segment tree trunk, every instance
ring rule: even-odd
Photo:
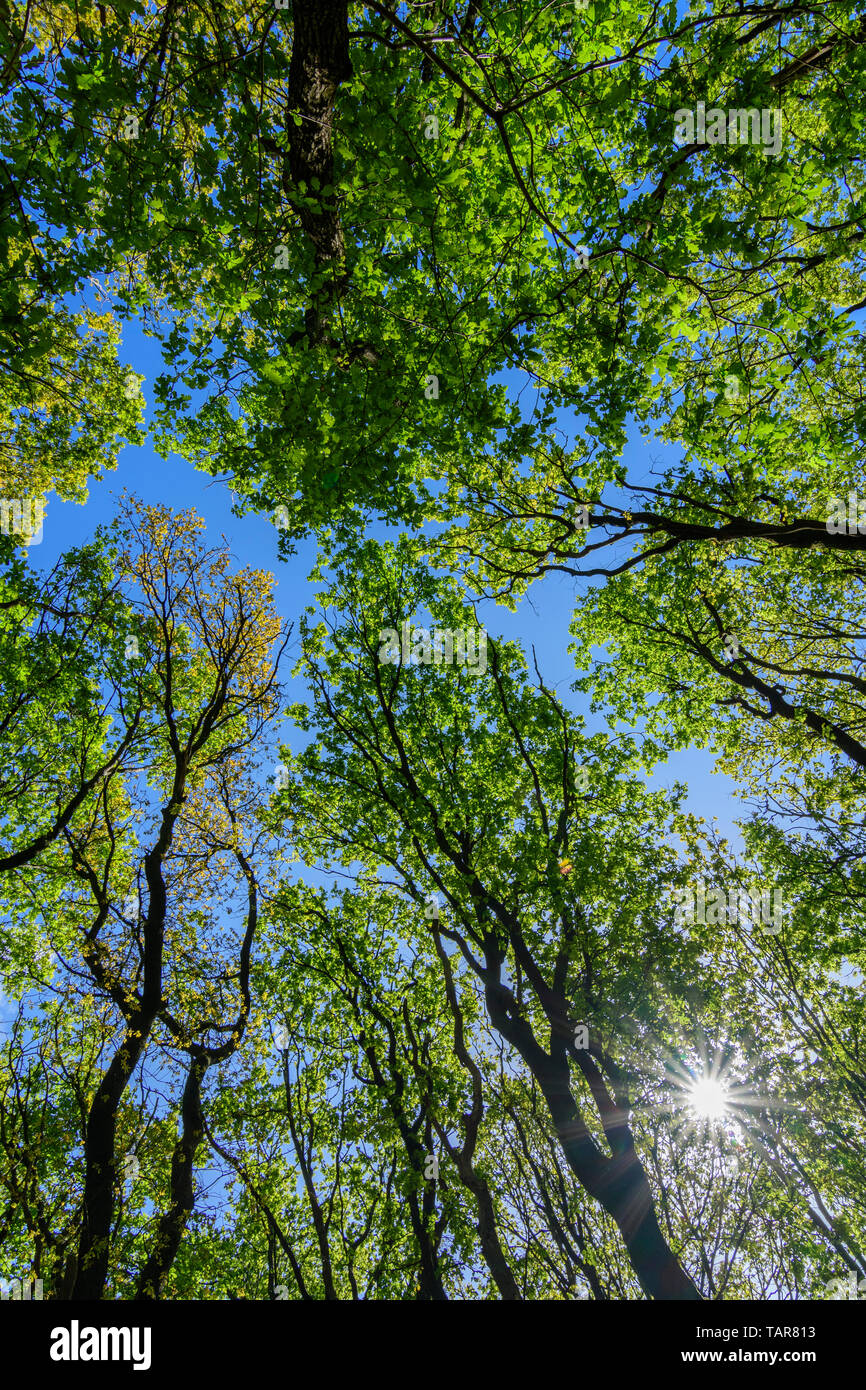
[[[207,1061],[197,1057],[191,1063],[183,1095],[181,1109],[182,1129],[172,1157],[171,1182],[171,1205],[161,1218],[153,1249],[140,1274],[135,1297],[146,1302],[161,1298],[163,1283],[175,1259],[194,1204],[194,1159],[203,1136],[203,1120],[201,1108],[201,1083],[208,1066]]]
[[[115,1054],[96,1091],[87,1119],[84,1158],[85,1163],[84,1214],[77,1263],[77,1274],[71,1296],[73,1300],[98,1300],[102,1298],[108,1271],[110,1234],[115,1205],[116,1166],[115,1159],[116,1119],[120,1102],[143,1049],[152,1021],[147,1023],[139,1016],[130,1023],[121,1045]]]
[[[349,53],[348,5],[345,0],[294,0],[292,9],[293,31],[287,106],[287,132],[289,139],[289,170],[291,183],[283,182],[290,199],[299,194],[315,197],[321,189],[334,183],[333,141],[334,103],[339,85],[353,75]],[[298,204],[298,213],[302,226],[315,247],[317,261],[341,261],[344,254],[343,234],[333,192],[326,200],[332,209],[319,211]],[[314,177],[318,183],[318,190],[312,186]]]
[[[661,1300],[700,1300],[702,1296],[665,1241],[656,1216],[650,1185],[626,1126],[619,1125],[620,1142],[611,1158],[601,1153],[583,1121],[571,1091],[567,1061],[554,1059],[540,1047],[529,1024],[508,1008],[504,987],[488,981],[485,990],[486,1009],[493,1025],[518,1050],[541,1088],[566,1160],[585,1191],[595,1198],[618,1225],[632,1265],[648,1297]]]

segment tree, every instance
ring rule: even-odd
[[[847,94],[862,79],[862,19],[853,4],[756,5],[741,13],[643,11],[635,4],[583,13],[548,5],[355,6],[297,1],[290,10],[247,11],[225,4],[207,18],[174,5],[75,16],[17,7],[5,76],[19,85],[3,107],[4,143],[15,153],[6,175],[17,235],[36,247],[32,270],[64,294],[99,276],[122,314],[134,313],[164,339],[170,367],[158,390],[166,443],[233,481],[251,505],[286,508],[285,542],[324,521],[355,523],[370,509],[413,523],[437,508],[431,478],[472,495],[480,455],[506,478],[528,457],[543,488],[560,481],[571,499],[584,457],[562,453],[554,413],[565,407],[584,419],[595,446],[589,493],[618,478],[629,414],[682,444],[701,489],[725,462],[741,456],[749,501],[748,467],[772,479],[790,452],[793,420],[799,455],[829,457],[833,473],[847,469],[862,435],[861,336],[850,319],[862,300],[859,149]],[[717,101],[737,118],[736,143],[679,142],[680,114]],[[496,377],[510,365],[526,375],[539,399],[527,420]],[[184,387],[210,392],[194,417]],[[778,526],[779,520],[732,509],[738,518]]]
[[[158,1223],[138,1279],[138,1297],[157,1297],[175,1256],[193,1204],[193,1162],[203,1134],[202,1089],[208,1069],[230,1059],[243,1037],[250,1008],[249,970],[258,909],[261,838],[254,821],[263,792],[251,778],[258,743],[278,709],[277,663],[287,641],[274,614],[265,575],[231,571],[227,548],[203,550],[194,537],[201,524],[191,514],[174,517],[165,509],[128,507],[117,534],[116,574],[131,591],[127,601],[140,626],[141,647],[127,653],[127,675],[111,669],[117,647],[101,654],[115,680],[107,696],[112,716],[123,729],[116,754],[82,802],[80,813],[28,861],[17,914],[19,933],[29,920],[61,963],[70,954],[81,963],[69,971],[69,986],[93,1004],[107,1034],[89,1090],[79,1095],[84,1121],[80,1222],[73,1299],[102,1298],[109,1275],[113,1226],[118,1212],[117,1138],[123,1103],[134,1074],[147,1060],[152,1041],[170,1056],[186,1056],[180,1131],[171,1156],[170,1202]],[[220,909],[228,911],[239,885],[245,903],[241,933],[220,922]]]
[[[282,799],[292,837],[327,858],[389,868],[420,909],[428,890],[443,895],[449,921],[438,928],[483,985],[486,1014],[536,1079],[565,1156],[582,1187],[614,1218],[643,1287],[652,1298],[699,1297],[661,1234],[648,1181],[629,1124],[629,1083],[609,1044],[610,1019],[644,983],[626,968],[619,973],[649,915],[657,918],[641,948],[646,967],[682,947],[663,938],[658,898],[680,873],[673,853],[658,852],[669,814],[665,800],[630,784],[631,812],[622,815],[623,783],[615,778],[632,770],[636,753],[605,754],[605,739],[588,740],[541,680],[535,693],[523,686],[516,654],[489,642],[490,679],[454,670],[382,665],[385,630],[399,628],[404,614],[423,602],[440,622],[469,617],[452,601],[439,604],[433,584],[412,568],[407,544],[377,555],[370,545],[355,552],[327,595],[343,616],[326,647],[324,630],[304,629],[306,666],[314,694],[316,741],[292,762],[298,773]],[[597,862],[617,864],[616,884],[607,898]],[[583,1113],[591,1105],[609,1153],[596,1140]],[[592,789],[581,793],[576,762],[584,761]],[[584,1040],[573,1018],[586,1008],[591,1018]]]

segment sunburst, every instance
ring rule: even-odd
[[[685,1061],[682,1051],[678,1055],[664,1047],[667,1083],[665,1098],[633,1103],[632,1112],[671,1118],[674,1131],[681,1130],[708,1138],[723,1133],[752,1143],[765,1129],[770,1112],[794,1110],[800,1108],[788,1102],[763,1094],[752,1084],[743,1084],[736,1073],[748,1068],[748,1059],[731,1046],[712,1048],[700,1037],[694,1054]]]
[[[688,1103],[698,1117],[711,1121],[723,1118],[728,1113],[728,1092],[723,1082],[712,1076],[698,1075],[687,1089]]]

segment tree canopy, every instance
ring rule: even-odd
[[[52,1300],[819,1300],[866,1287],[863,863],[866,525],[862,130],[866,21],[853,3],[422,0],[401,4],[274,0],[259,5],[5,0],[0,68],[0,230],[8,270],[0,285],[0,663],[3,1060],[0,1070],[0,1273],[39,1277]],[[276,576],[176,499],[120,495],[111,521],[43,563],[30,518],[87,498],[146,441],[179,472],[187,463],[232,487],[236,517],[264,513],[280,538]],[[560,584],[573,596],[568,690],[543,670],[526,619]],[[735,788],[727,837],[665,765],[684,751],[709,752]],[[145,400],[141,335],[162,362]],[[296,551],[312,538],[318,559],[306,576]]]

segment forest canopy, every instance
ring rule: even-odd
[[[52,1300],[791,1300],[857,1297],[866,1292],[866,1015],[863,1002],[866,582],[864,159],[866,21],[852,2],[501,0],[402,3],[3,0],[0,29],[0,722],[6,749],[0,772],[0,1277]],[[234,533],[181,500],[195,471],[233,496]],[[558,622],[556,638],[569,678],[545,670],[533,634]],[[69,511],[96,517],[113,479],[111,515],[66,544]],[[685,755],[724,774],[728,806],[708,777],[691,789]],[[239,539],[255,517],[267,519],[274,559]]]

